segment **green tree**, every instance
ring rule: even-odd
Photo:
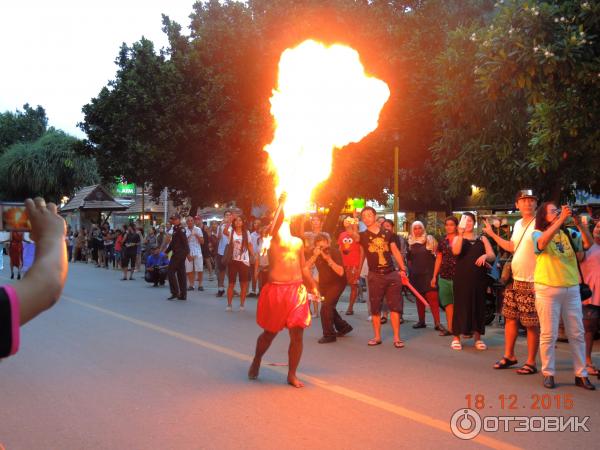
[[[596,2],[562,1],[530,1],[514,0],[500,3],[491,24],[483,28],[457,30],[451,44],[438,62],[442,76],[438,84],[437,123],[440,134],[433,150],[438,163],[447,166],[444,177],[450,192],[456,194],[472,183],[485,188],[491,193],[509,200],[517,186],[532,186],[539,190],[544,198],[569,199],[578,188],[593,193],[599,193],[600,147],[597,120],[600,103],[598,91],[600,67],[600,5]]]
[[[62,197],[72,195],[76,189],[99,181],[96,162],[90,158],[76,153],[75,148],[82,143],[77,139],[51,127],[46,133],[34,142],[28,142],[13,144],[0,157],[0,190],[3,198],[8,199],[22,200],[27,197],[41,196],[50,201],[59,202]]]
[[[31,142],[41,137],[46,130],[47,124],[47,119],[45,109],[38,105],[35,109],[30,107],[29,104],[24,104],[23,111],[17,110],[14,113],[9,111],[0,114],[0,154],[11,145],[20,142]]]

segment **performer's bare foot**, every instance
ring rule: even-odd
[[[287,382],[287,383],[296,388],[300,388],[304,387],[304,384],[294,375],[288,375]]]
[[[259,374],[259,372],[261,361],[259,360],[254,359],[248,371],[248,378],[251,380],[256,380]]]

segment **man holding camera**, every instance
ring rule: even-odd
[[[342,257],[337,249],[330,247],[329,237],[323,233],[319,233],[314,238],[314,244],[312,255],[306,262],[305,268],[308,270],[314,265],[319,274],[318,279],[319,291],[323,297],[323,304],[321,308],[321,320],[323,331],[323,337],[317,342],[322,343],[335,342],[337,337],[341,337],[353,330],[352,326],[342,319],[336,309],[337,303],[346,286],[346,278],[342,261]]]
[[[146,263],[146,268],[145,279],[148,283],[152,283],[155,288],[160,284],[162,287],[165,283],[169,261],[165,253],[161,252],[159,247],[156,245],[151,246],[151,253],[148,257]]]
[[[537,374],[536,359],[539,343],[539,321],[535,305],[534,275],[536,263],[536,255],[534,251],[532,235],[535,228],[535,217],[537,205],[537,199],[532,190],[524,189],[517,192],[515,200],[515,204],[520,213],[522,218],[515,223],[510,241],[506,240],[497,234],[489,222],[485,219],[483,231],[503,249],[513,254],[511,261],[505,264],[510,264],[512,275],[512,281],[505,290],[502,314],[506,318],[505,331],[505,347],[504,356],[494,364],[494,369],[506,369],[518,363],[514,352],[520,322],[527,330],[527,338],[528,354],[526,363],[515,372],[521,375]]]

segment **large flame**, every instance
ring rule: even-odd
[[[271,113],[274,117],[276,126],[273,142],[264,147],[270,156],[271,166],[276,175],[276,194],[287,193],[284,213],[287,217],[307,210],[313,191],[317,185],[330,177],[333,149],[343,147],[353,142],[357,142],[377,128],[379,113],[391,94],[387,84],[380,80],[366,75],[358,53],[352,48],[338,44],[327,46],[312,40],[307,40],[296,47],[283,51],[279,64],[278,85],[271,98]]]

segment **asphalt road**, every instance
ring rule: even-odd
[[[393,349],[389,325],[384,325],[384,344],[375,348],[366,347],[372,331],[363,304],[350,320],[356,331],[332,344],[319,345],[320,323],[316,321],[306,332],[300,377],[307,385],[300,390],[285,385],[288,335],[281,332],[266,356],[259,380],[251,382],[245,377],[259,331],[255,321],[255,299],[248,299],[246,311],[225,312],[225,300],[215,298],[215,283],[205,283],[207,291],[190,293],[187,302],[167,302],[168,288],[151,288],[138,273],[136,281],[119,281],[120,273],[81,264],[72,265],[62,300],[53,308],[23,328],[20,353],[0,363],[0,446],[10,450],[62,449],[199,449],[258,448],[263,449],[480,448],[547,448],[596,447],[600,432],[600,391],[590,392],[574,387],[568,344],[559,344],[557,359],[559,388],[551,392],[543,389],[541,375],[517,376],[513,370],[495,371],[490,367],[502,354],[502,329],[490,327],[485,337],[490,349],[478,352],[467,342],[462,352],[451,351],[449,337],[439,337],[430,325],[424,330],[411,329],[416,316],[414,305],[408,302],[402,334],[407,346],[403,349]],[[510,431],[482,432],[473,440],[460,440],[451,433],[450,416],[481,394],[478,412],[483,416],[576,416],[584,420],[590,432],[524,432]],[[519,339],[517,355],[525,361],[524,338]],[[7,266],[0,274],[1,283],[9,282]]]

